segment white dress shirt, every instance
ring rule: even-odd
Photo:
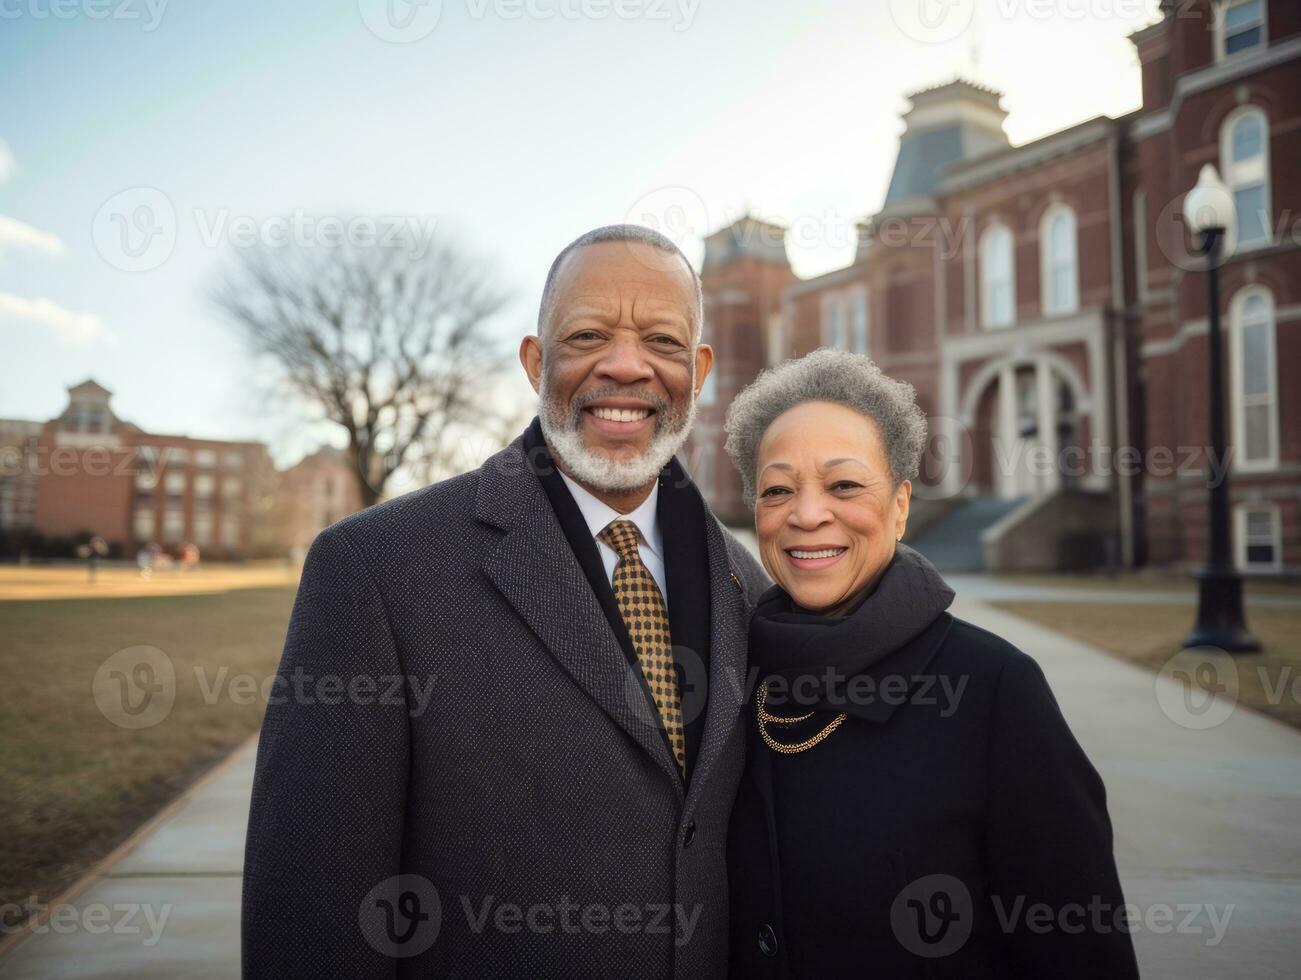
[[[613,585],[613,575],[619,559],[617,552],[597,536],[612,522],[620,519],[629,521],[635,525],[639,534],[638,546],[640,557],[657,584],[667,607],[669,599],[666,587],[662,540],[657,515],[658,480],[654,482],[646,500],[630,513],[621,514],[593,495],[564,473],[560,472],[597,545],[607,576]]]

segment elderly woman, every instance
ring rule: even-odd
[[[1005,641],[946,612],[955,595],[928,560],[901,543],[927,425],[910,385],[889,379],[865,356],[822,350],[765,372],[735,400],[727,416],[727,450],[739,469],[747,502],[753,506],[761,559],[776,585],[760,599],[751,622],[750,653],[757,686],[746,717],[753,734],[747,770],[735,805],[729,837],[733,977],[829,977],[1131,978],[1137,971],[1114,860],[1103,783],[1067,727],[1038,663]]]

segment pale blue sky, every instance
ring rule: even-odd
[[[288,3],[170,1],[157,19],[143,0],[70,0],[72,17],[51,17],[50,0],[0,0],[0,137],[15,165],[0,162],[0,417],[47,418],[63,407],[65,386],[91,375],[114,391],[118,415],[157,431],[267,440],[282,460],[308,449],[319,435],[255,401],[249,363],[202,294],[233,245],[230,222],[298,212],[308,221],[334,216],[415,217],[493,257],[518,299],[495,327],[510,348],[531,325],[542,280],[556,250],[587,228],[685,202],[689,253],[698,255],[699,235],[751,209],[802,229],[791,258],[806,276],[848,261],[851,222],[879,208],[894,158],[904,93],[963,74],[1006,91],[1009,135],[1018,143],[1099,114],[1119,115],[1138,106],[1140,78],[1127,33],[1151,21],[1157,0],[911,0],[603,0],[443,0],[437,26],[413,43],[387,43],[366,25],[383,14],[385,0],[322,0]],[[155,188],[175,215],[175,246],[145,271],[124,271],[105,234],[114,200],[140,201],[138,188]],[[919,41],[918,1],[950,17]],[[584,16],[618,4],[637,17]]]

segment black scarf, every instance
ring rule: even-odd
[[[826,616],[804,611],[777,585],[761,596],[751,619],[749,638],[751,662],[757,666],[761,683],[771,683],[770,705],[786,713],[813,708],[842,710],[846,683],[918,637],[952,604],[954,593],[928,559],[907,546],[898,543],[893,557],[871,592],[844,616]]]

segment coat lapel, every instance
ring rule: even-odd
[[[713,514],[707,511],[705,524],[710,574],[710,677],[704,734],[695,771],[690,780],[688,802],[698,799],[738,721],[745,694],[747,654],[746,639],[750,611],[742,589],[733,571],[722,532]]]
[[[541,486],[529,468],[521,438],[485,462],[481,470],[475,516],[506,533],[483,560],[483,571],[552,655],[586,693],[653,758],[681,795],[682,781],[652,708],[577,560]]]

